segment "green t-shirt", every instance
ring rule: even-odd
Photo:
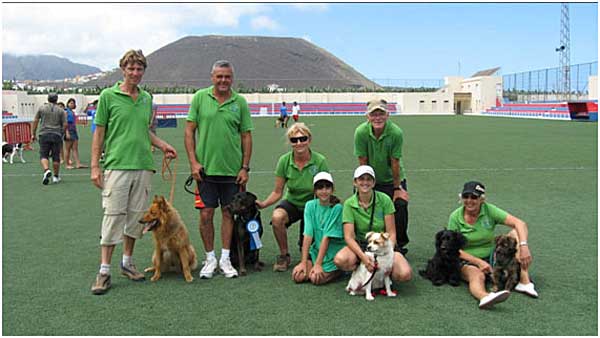
[[[136,101],[120,90],[119,86],[123,81],[119,81],[113,86],[103,90],[100,95],[94,120],[95,125],[105,127],[105,136],[104,140],[105,154],[103,169],[122,170],[154,170],[154,162],[151,150],[151,141],[148,127],[152,116],[152,99],[149,93],[138,87],[139,94]]]
[[[367,157],[369,165],[374,168],[377,183],[382,184],[386,184],[393,183],[393,178],[391,166],[391,158],[395,158],[399,159],[400,171],[400,180],[406,178],[402,156],[403,134],[402,129],[392,122],[388,120],[381,135],[378,140],[373,134],[371,123],[367,121],[361,124],[356,128],[354,138],[354,155],[358,157]]]
[[[338,251],[342,249],[346,244],[343,237],[342,212],[342,205],[338,204],[331,206],[324,206],[320,204],[319,199],[314,199],[306,203],[304,211],[304,223],[305,221],[304,235],[309,236],[313,238],[313,243],[311,244],[309,252],[313,262],[316,262],[321,243],[324,237],[329,237],[329,244],[323,260],[323,270],[327,273],[338,269],[333,262],[333,260]]]
[[[343,209],[343,223],[350,223],[354,224],[355,234],[355,239],[358,241],[365,241],[365,235],[370,231],[381,232],[386,230],[385,223],[385,216],[387,215],[394,214],[395,210],[394,204],[389,196],[383,192],[375,191],[374,190],[376,198],[373,220],[373,225],[371,230],[369,230],[369,222],[370,224],[373,196],[367,209],[362,208],[359,204],[358,199],[358,194],[354,194],[345,201]]]
[[[301,171],[294,162],[293,157],[293,150],[281,156],[278,161],[275,172],[276,176],[284,178],[287,186],[287,190],[283,198],[291,203],[300,209],[304,209],[305,203],[314,198],[313,187],[313,177],[318,173],[323,171],[329,172],[325,157],[321,154],[315,151],[311,151],[311,158]]]
[[[194,95],[188,112],[187,121],[195,122],[197,126],[196,151],[196,158],[204,167],[207,175],[237,176],[242,166],[242,156],[241,133],[253,130],[253,125],[249,108],[245,99],[233,90],[230,98],[221,105],[213,94],[213,86],[209,87],[199,90]]]
[[[467,240],[467,246],[462,250],[478,258],[489,258],[494,248],[495,230],[497,224],[504,224],[507,217],[508,213],[492,204],[484,202],[481,206],[479,215],[475,224],[472,225],[465,222],[463,214],[464,212],[464,206],[459,207],[450,215],[447,228],[449,230],[461,232]]]

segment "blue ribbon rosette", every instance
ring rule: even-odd
[[[259,232],[260,225],[258,221],[254,219],[252,219],[246,224],[246,228],[250,235],[250,249],[253,250],[259,249],[262,247],[262,243],[260,239]]]

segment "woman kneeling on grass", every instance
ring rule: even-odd
[[[515,288],[515,291],[523,293],[535,298],[539,297],[533,285],[529,278],[528,269],[532,259],[527,242],[528,232],[526,223],[494,205],[485,202],[485,188],[482,183],[474,181],[465,183],[461,196],[463,205],[454,211],[450,216],[447,229],[460,232],[467,238],[467,244],[464,250],[460,250],[460,257],[463,262],[461,270],[462,277],[469,285],[469,289],[472,295],[479,300],[479,309],[486,309],[509,298],[510,292],[505,290],[488,293],[485,287],[485,275],[492,273],[492,267],[495,235],[494,231],[497,224],[504,224],[512,228],[508,235],[517,239],[518,246],[516,256],[521,266],[520,281]]]
[[[374,190],[375,182],[375,174],[373,168],[367,165],[361,165],[354,171],[354,185],[356,189],[356,194],[346,200],[343,207],[343,226],[344,236],[347,246],[340,250],[334,259],[336,266],[345,271],[354,271],[360,263],[364,263],[369,272],[373,272],[375,265],[374,260],[365,254],[366,243],[365,236],[369,231],[382,232],[388,232],[392,246],[396,245],[396,233],[394,213],[395,211],[394,204],[389,196],[382,192]],[[409,281],[412,277],[412,270],[408,262],[400,252],[394,252],[393,264],[391,274],[391,280],[398,282]]]
[[[332,194],[334,189],[332,176],[326,172],[321,172],[314,176],[313,183],[316,198],[306,203],[304,213],[305,226],[301,262],[292,270],[292,279],[297,283],[309,281],[315,285],[325,284],[339,277],[341,273],[334,264],[333,260],[337,252],[345,246],[342,228],[342,206],[339,199]]]

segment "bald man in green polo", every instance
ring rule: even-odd
[[[403,132],[397,125],[389,120],[389,113],[386,100],[380,99],[374,99],[368,102],[366,115],[367,121],[361,124],[356,128],[354,138],[354,154],[358,157],[359,165],[369,165],[374,168],[376,179],[375,190],[386,193],[394,201],[395,211],[395,219],[397,239],[396,251],[406,254],[407,250],[405,247],[409,241],[407,233],[408,227],[408,196],[405,170],[402,158]]]

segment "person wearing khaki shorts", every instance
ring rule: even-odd
[[[167,158],[177,158],[177,153],[173,147],[159,138],[149,130],[152,113],[152,98],[148,92],[138,87],[147,66],[146,59],[141,51],[129,50],[122,58],[119,64],[125,80],[117,82],[114,86],[104,89],[100,95],[94,120],[96,127],[93,135],[91,157],[91,182],[102,191],[102,205],[104,212],[101,230],[101,264],[91,289],[92,293],[98,295],[106,293],[111,286],[110,265],[114,249],[117,244],[123,243],[123,257],[120,265],[122,274],[131,280],[138,281],[144,280],[144,274],[138,271],[133,263],[132,257],[136,239],[142,238],[142,227],[138,222],[147,206],[151,183],[151,178],[155,169],[151,149],[152,145],[162,150]],[[104,174],[100,167],[100,159],[103,148],[106,151],[102,165]]]

